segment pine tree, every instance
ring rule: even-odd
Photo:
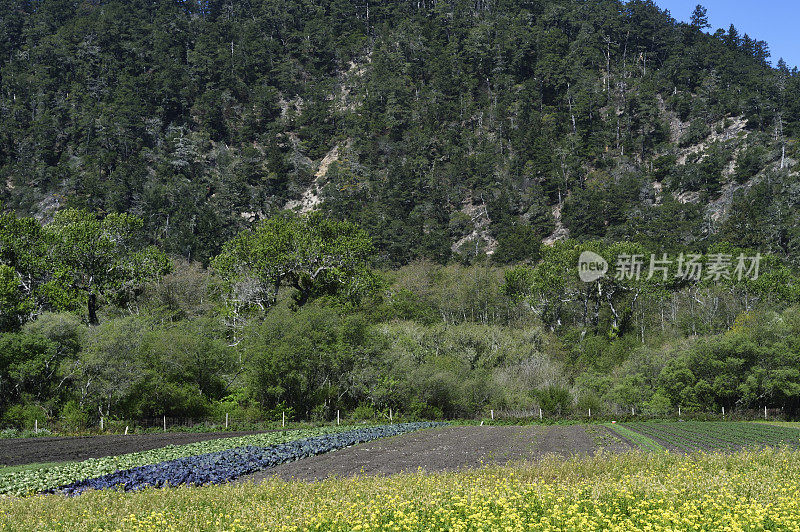
[[[699,4],[695,8],[691,16],[691,26],[697,29],[701,30],[710,27],[708,20],[708,16],[706,8]]]

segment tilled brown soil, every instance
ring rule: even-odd
[[[173,444],[178,445],[202,441],[253,434],[258,432],[215,432],[213,433],[177,433],[126,435],[112,435],[77,437],[47,437],[0,439],[0,465],[9,466],[43,462],[73,461],[149,450]]]
[[[275,476],[285,479],[308,480],[322,479],[333,476],[342,477],[365,474],[385,475],[422,469],[430,472],[472,468],[490,464],[503,464],[514,461],[537,459],[549,454],[565,455],[582,454],[593,454],[601,449],[611,452],[631,450],[632,446],[601,426],[574,426],[465,426],[430,429],[375,441],[333,452],[277,466],[273,468],[243,477],[238,481],[258,481]]]

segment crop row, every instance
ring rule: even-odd
[[[670,449],[688,452],[701,450],[706,451],[716,450],[721,451],[732,450],[748,447],[758,447],[787,445],[797,447],[800,443],[800,430],[745,422],[693,422],[672,422],[668,423],[650,422],[626,423],[625,427],[657,441]]]
[[[84,479],[98,477],[119,471],[176,459],[223,451],[230,449],[251,446],[264,447],[301,439],[347,430],[347,427],[323,427],[306,429],[267,433],[211,440],[176,446],[172,445],[146,451],[115,456],[96,458],[33,470],[18,471],[0,475],[0,495],[5,494],[21,496],[54,488]]]
[[[397,435],[438,425],[437,423],[406,423],[362,428],[293,441],[269,447],[245,447],[178,459],[116,472],[102,477],[75,482],[52,491],[59,491],[69,495],[75,495],[90,489],[122,488],[127,491],[151,487],[162,487],[166,486],[216,484],[227,482],[244,475],[272,467],[279,464],[328,452],[380,438]]]
[[[649,451],[663,451],[664,449],[658,442],[640,433],[619,424],[606,424],[607,427],[629,441],[635,446],[642,450]]]
[[[781,445],[785,444],[797,446],[800,442],[800,431],[795,428],[787,427],[779,427],[761,424],[740,422],[741,423],[725,423],[721,422],[709,423],[705,428],[696,422],[684,424],[684,430],[691,433],[703,432],[714,438],[728,443],[735,447],[739,447],[753,445],[757,446],[770,445]]]
[[[642,423],[632,423],[627,426],[645,436],[652,439],[662,446],[667,449],[685,452],[690,452],[700,450],[704,448],[702,444],[712,448],[712,442],[708,441],[701,435],[690,438],[686,438],[680,431],[672,427],[665,427],[664,424]]]

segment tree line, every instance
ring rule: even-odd
[[[0,245],[1,290],[0,377],[2,424],[21,427],[51,418],[79,427],[99,417],[125,419],[235,415],[239,419],[267,419],[287,413],[295,419],[330,419],[336,411],[389,412],[418,418],[473,417],[494,409],[527,416],[541,409],[550,416],[591,411],[598,416],[635,410],[648,415],[669,415],[680,407],[686,414],[782,407],[787,416],[797,415],[800,380],[796,358],[800,278],[792,265],[776,255],[763,255],[757,277],[679,278],[668,266],[661,276],[616,276],[615,257],[650,256],[654,250],[635,242],[563,241],[536,251],[538,258],[506,267],[485,261],[469,265],[418,261],[398,269],[377,268],[373,241],[359,226],[322,215],[284,213],[237,234],[207,266],[168,255],[141,242],[142,226],[136,216],[111,214],[104,217],[78,210],[64,210],[48,224],[4,212]],[[611,264],[606,276],[587,282],[579,278],[578,260],[588,250]],[[716,256],[736,257],[754,252],[728,244],[695,256],[708,268]]]

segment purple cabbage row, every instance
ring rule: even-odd
[[[435,426],[442,423],[419,422],[369,427],[303,439],[267,447],[248,446],[217,452],[165,461],[157,464],[142,466],[72,483],[49,491],[51,493],[58,492],[70,495],[77,495],[87,490],[117,488],[125,491],[142,489],[146,487],[164,487],[169,486],[215,484],[227,482],[242,476],[284,463],[332,451],[372,440],[406,433]]]

